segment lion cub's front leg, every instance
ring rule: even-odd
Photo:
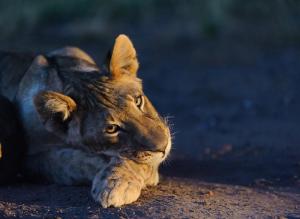
[[[109,206],[119,207],[125,204],[131,203],[137,200],[141,193],[141,190],[147,185],[156,185],[158,182],[158,173],[156,168],[154,171],[154,168],[146,165],[138,164],[130,160],[124,159],[119,160],[115,159],[104,169],[98,172],[93,181],[92,190],[92,195],[95,200],[101,203],[102,207],[111,207]]]

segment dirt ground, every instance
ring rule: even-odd
[[[0,218],[7,218],[13,217],[24,218],[132,218],[280,218],[299,218],[300,212],[300,189],[296,190],[291,188],[276,188],[268,186],[263,188],[251,188],[242,186],[210,183],[193,180],[189,180],[181,178],[168,177],[163,179],[159,186],[155,188],[147,188],[143,193],[140,199],[135,203],[122,208],[115,208],[103,209],[93,202],[89,195],[89,189],[86,187],[63,187],[55,185],[31,185],[25,184],[7,187],[0,189],[1,198],[0,205]]]
[[[135,203],[122,208],[103,209],[91,200],[88,187],[66,187],[55,185],[47,185],[22,183],[7,187],[0,187],[0,218],[167,218],[300,218],[300,151],[299,147],[300,137],[299,125],[300,121],[300,47],[292,45],[276,46],[271,45],[257,46],[235,42],[229,43],[180,38],[176,41],[158,40],[153,36],[149,37],[143,36],[142,40],[135,34],[133,38],[137,48],[141,65],[140,76],[144,82],[145,92],[162,114],[170,117],[170,122],[175,136],[172,154],[167,162],[161,167],[162,181],[158,187],[146,189],[139,200]],[[102,46],[96,48],[94,44],[80,44],[80,46],[93,55],[100,64],[105,53]],[[42,50],[49,50],[69,43],[61,41],[44,46],[42,41],[38,47]],[[28,49],[33,50],[31,46],[27,44]],[[2,47],[8,48],[9,44]]]

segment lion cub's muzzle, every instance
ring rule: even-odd
[[[170,136],[170,132],[168,128],[163,128],[157,127],[157,128],[149,130],[146,136],[141,137],[141,139],[139,139],[139,146],[138,150],[139,150],[162,153],[164,155],[167,153],[169,153],[169,149],[168,148],[170,144],[171,139]]]

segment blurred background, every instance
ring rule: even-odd
[[[164,165],[162,170],[165,175],[192,177],[221,182],[247,184],[300,184],[299,178],[300,168],[300,127],[300,0],[253,0],[249,1],[235,0],[112,0],[108,1],[84,0],[61,1],[19,0],[4,1],[0,0],[0,48],[4,50],[46,52],[67,45],[78,46],[92,55],[101,67],[107,51],[113,44],[114,38],[121,33],[129,35],[136,47],[141,65],[139,76],[143,79],[145,91],[159,111],[169,118],[174,136],[174,148],[169,162]]]

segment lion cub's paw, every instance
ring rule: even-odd
[[[146,183],[145,181],[146,185],[151,186],[156,186],[159,182],[159,174],[157,170],[155,171],[153,171],[151,175],[146,181]]]
[[[123,205],[131,203],[137,200],[141,193],[143,182],[136,176],[131,173],[116,170],[111,172],[107,177],[104,171],[103,171],[96,175],[93,181],[92,190],[92,195],[95,200],[101,203],[101,205],[105,208],[112,206],[115,207],[119,207]]]

